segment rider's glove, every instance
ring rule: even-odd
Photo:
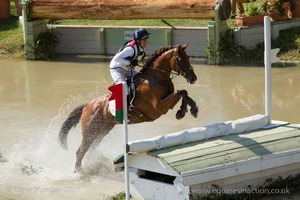
[[[133,66],[137,66],[138,65],[138,61],[136,60],[134,60],[128,63],[130,64],[128,65]]]

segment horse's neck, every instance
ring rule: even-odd
[[[155,70],[157,75],[165,79],[169,79],[170,75],[170,74],[172,70],[171,65],[172,67],[172,62],[171,62],[173,57],[174,51],[175,50],[171,49],[161,55],[156,61],[153,66],[156,70]]]

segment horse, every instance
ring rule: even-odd
[[[183,118],[187,111],[187,104],[191,107],[190,112],[196,119],[198,112],[198,108],[195,102],[188,95],[186,90],[175,90],[172,80],[175,77],[180,75],[184,77],[189,84],[194,84],[197,78],[191,65],[186,50],[188,44],[174,46],[162,47],[149,57],[139,74],[134,76],[133,80],[136,90],[135,98],[132,103],[133,109],[128,109],[128,118],[130,118],[130,124],[134,124],[139,123],[153,121],[165,114],[177,104],[182,97],[182,104],[176,114],[177,119]],[[110,111],[109,106],[109,98],[112,94],[108,93],[100,96],[88,103],[83,104],[73,109],[62,125],[59,134],[58,141],[61,147],[67,150],[67,136],[70,130],[78,124],[81,118],[82,134],[82,141],[76,153],[76,160],[74,172],[82,172],[82,161],[86,153],[92,144],[97,140],[97,146],[101,141],[114,127],[118,123]]]

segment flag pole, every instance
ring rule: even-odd
[[[129,180],[128,161],[128,154],[129,150],[128,141],[128,121],[127,117],[128,113],[127,108],[127,100],[128,88],[126,82],[124,82],[122,83],[123,107],[123,123],[124,141],[124,163],[125,181],[125,188],[126,200],[129,200],[130,198]]]
[[[264,54],[265,74],[265,114],[268,118],[268,124],[270,125],[272,121],[272,104],[271,106],[272,100],[272,83],[271,64],[274,63],[279,62],[280,60],[277,56],[277,55],[280,50],[279,48],[273,49],[271,49],[271,26],[270,17],[265,15],[264,20],[264,43],[265,49]]]
[[[268,118],[268,124],[271,124],[271,113],[272,115],[271,108],[271,54],[270,56],[271,48],[270,25],[270,21],[269,16],[265,16],[264,19],[264,43],[265,49],[264,54],[265,74],[265,114]]]

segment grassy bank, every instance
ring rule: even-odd
[[[25,55],[23,43],[23,39],[22,28],[19,22],[19,21],[18,17],[14,17],[14,16],[8,19],[4,19],[0,20],[0,25],[1,23],[0,30],[0,57],[5,57],[18,58],[25,58]]]
[[[23,43],[23,38],[22,27],[17,16],[17,11],[15,7],[15,5],[13,1],[10,2],[11,8],[11,17],[7,19],[0,19],[0,57],[24,58],[25,58],[25,55]]]
[[[109,26],[142,26],[140,27],[147,26],[166,26],[183,27],[181,26],[188,27],[207,27],[208,25],[209,20],[183,19],[168,19],[140,20],[85,20],[81,19],[79,20],[56,20],[55,23],[57,23],[67,25],[79,24],[82,25],[88,25]]]
[[[300,61],[300,27],[297,27],[289,29],[285,30],[282,30],[280,33],[280,37],[275,40],[272,41],[272,48],[280,48],[280,51],[279,56],[281,60],[294,61]]]

